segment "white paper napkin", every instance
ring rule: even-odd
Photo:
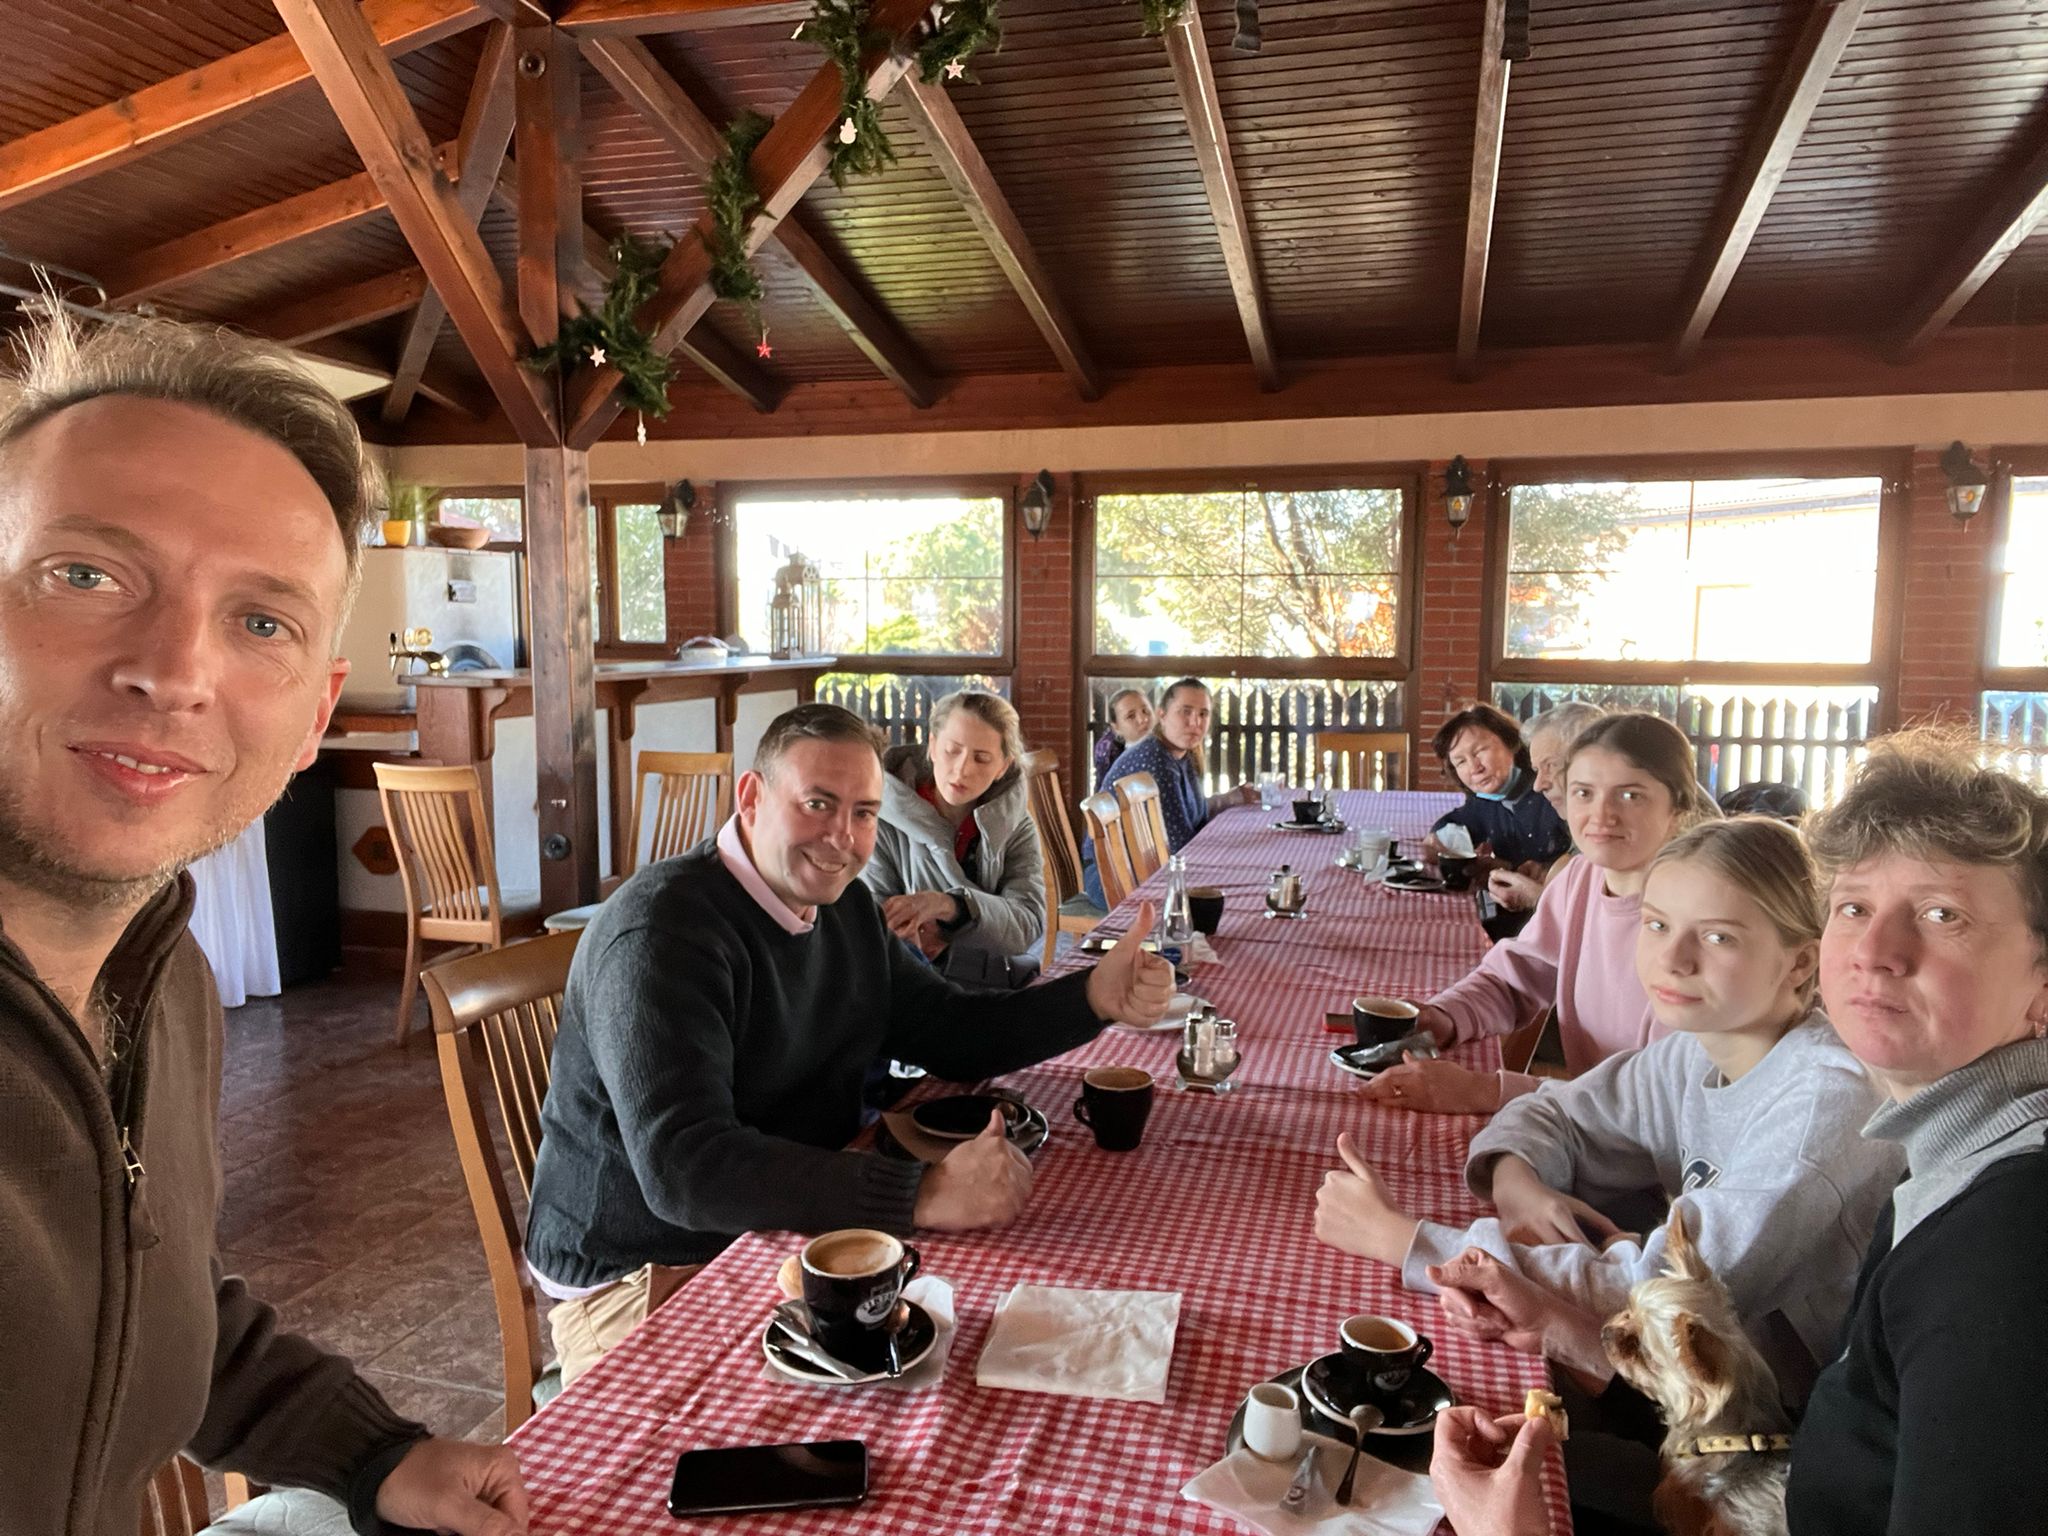
[[[1433,833],[1443,853],[1452,857],[1472,857],[1475,851],[1470,831],[1461,825],[1452,823],[1435,829]]]
[[[1000,1301],[976,1371],[978,1386],[1153,1403],[1164,1403],[1181,1301],[1179,1293],[1077,1289],[1018,1284]]]
[[[1234,1516],[1256,1530],[1278,1536],[1431,1536],[1444,1513],[1427,1476],[1398,1469],[1367,1454],[1360,1458],[1350,1507],[1336,1505],[1334,1494],[1351,1453],[1350,1446],[1312,1435],[1303,1444],[1317,1449],[1317,1472],[1304,1509],[1297,1513],[1279,1507],[1300,1457],[1273,1463],[1242,1448],[1200,1474],[1181,1490],[1183,1497]]]
[[[1214,963],[1220,959],[1206,936],[1197,931],[1183,946],[1183,965]]]
[[[903,1288],[902,1297],[921,1306],[932,1318],[938,1337],[926,1357],[894,1380],[884,1377],[870,1383],[849,1383],[807,1378],[803,1384],[834,1390],[867,1390],[878,1387],[903,1392],[921,1392],[941,1382],[955,1333],[954,1294],[949,1282],[935,1276],[919,1275]],[[768,1365],[764,1357],[762,1371],[777,1383],[792,1383],[795,1379]]]

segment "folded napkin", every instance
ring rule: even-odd
[[[926,1357],[894,1381],[885,1377],[871,1383],[805,1382],[829,1390],[867,1390],[878,1387],[903,1392],[921,1392],[937,1385],[942,1381],[956,1329],[953,1290],[948,1282],[935,1276],[919,1275],[903,1288],[902,1297],[921,1306],[932,1318],[936,1329],[936,1341]],[[763,1361],[762,1372],[778,1385],[792,1385],[791,1379]]]
[[[978,1386],[1153,1403],[1164,1403],[1181,1300],[1179,1293],[1073,1289],[1019,1284],[1001,1299],[977,1368]]]
[[[1183,965],[1214,963],[1220,959],[1206,936],[1197,932],[1183,946]]]
[[[1443,853],[1452,857],[1470,857],[1474,855],[1475,849],[1470,831],[1462,825],[1451,823],[1435,829],[1433,833]]]
[[[1431,1536],[1444,1512],[1427,1477],[1390,1466],[1368,1453],[1360,1458],[1350,1507],[1337,1505],[1333,1496],[1351,1453],[1350,1446],[1313,1435],[1304,1441],[1304,1454],[1311,1445],[1317,1450],[1317,1471],[1304,1508],[1298,1513],[1279,1508],[1300,1458],[1279,1462],[1267,1461],[1242,1448],[1200,1474],[1181,1490],[1184,1498],[1230,1514],[1257,1531],[1282,1536]]]

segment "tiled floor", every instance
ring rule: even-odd
[[[502,1374],[498,1328],[475,1223],[462,1183],[424,1010],[410,1044],[399,1049],[390,1038],[398,982],[389,971],[343,971],[325,983],[291,989],[282,998],[254,1001],[227,1014],[221,1136],[226,1188],[219,1230],[224,1263],[278,1308],[286,1325],[353,1359],[397,1408],[447,1435],[488,1441],[502,1433]]]

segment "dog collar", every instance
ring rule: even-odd
[[[1789,1450],[1793,1437],[1784,1433],[1769,1434],[1739,1434],[1702,1436],[1674,1447],[1671,1454],[1683,1458],[1715,1454],[1778,1451]]]

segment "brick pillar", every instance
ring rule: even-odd
[[[1949,510],[1939,448],[1919,448],[1913,453],[1910,490],[1911,509],[1904,549],[1905,570],[1897,719],[1901,725],[1937,720],[1974,727],[1977,720],[1990,607],[1990,562],[1994,537],[1993,510],[1989,505],[1967,524],[1959,524]]]
[[[1448,461],[1429,463],[1423,484],[1422,551],[1417,680],[1409,714],[1416,745],[1414,784],[1417,789],[1451,789],[1456,787],[1428,749],[1430,738],[1446,718],[1481,698],[1482,644],[1481,612],[1487,569],[1487,542],[1491,503],[1484,461],[1470,461],[1473,482],[1478,491],[1469,521],[1454,536],[1444,507],[1443,480]]]
[[[1050,748],[1059,755],[1063,786],[1072,800],[1089,788],[1085,763],[1074,762],[1073,714],[1078,658],[1075,653],[1073,584],[1075,521],[1073,476],[1057,474],[1052,514],[1043,537],[1033,541],[1018,519],[1014,534],[1018,556],[1017,663],[1010,694],[1020,714],[1026,742],[1034,749]]]
[[[715,486],[698,486],[696,508],[691,514],[686,534],[681,540],[665,540],[663,545],[668,644],[673,647],[694,636],[717,633],[718,613],[715,554],[718,533],[713,516],[718,505]]]

